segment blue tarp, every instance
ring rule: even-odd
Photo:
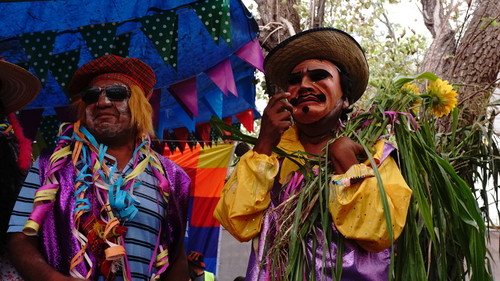
[[[157,89],[161,89],[161,97],[159,119],[157,130],[161,135],[163,131],[179,127],[187,127],[192,132],[195,123],[207,122],[213,114],[223,118],[251,109],[255,109],[254,67],[233,54],[240,48],[257,37],[257,25],[244,5],[238,0],[217,0],[205,1],[171,0],[166,1],[120,0],[106,1],[84,0],[62,0],[58,1],[37,1],[0,3],[0,55],[8,61],[18,64],[30,70],[42,80],[44,86],[39,96],[26,109],[43,108],[43,116],[56,114],[54,108],[68,105],[69,101],[64,92],[64,87],[77,67],[91,60],[99,54],[97,47],[91,45],[114,41],[104,48],[115,48],[109,51],[119,55],[139,58],[152,66],[157,76]],[[196,76],[197,82],[199,117],[190,115],[167,90],[171,84]],[[226,59],[230,60],[239,97],[230,94],[226,95],[208,78],[204,71],[217,65]],[[145,17],[160,18],[150,29],[169,30],[176,24],[177,36],[172,37],[177,42],[170,45],[153,38],[143,28]],[[159,50],[162,46],[175,49],[175,59],[165,62]],[[203,17],[202,12],[208,4],[213,5],[217,13]],[[226,15],[224,8],[230,12],[229,28],[220,26]],[[214,105],[209,106],[207,99],[221,101],[215,110],[220,107],[220,112],[214,112]],[[230,35],[229,43],[222,37],[227,31]],[[95,43],[83,35],[88,31]],[[69,59],[76,60],[72,66]]]

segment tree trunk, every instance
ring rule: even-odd
[[[423,70],[432,72],[458,86],[459,104],[463,104],[462,108],[460,124],[462,126],[470,124],[486,113],[486,106],[494,89],[495,84],[500,68],[500,29],[496,24],[500,21],[500,6],[498,0],[479,0],[472,4],[476,6],[463,36],[456,42],[456,32],[452,30],[444,13],[439,0],[420,0],[423,6],[424,18],[427,27],[435,37],[424,59]],[[439,131],[445,132],[449,130],[450,122],[445,118],[438,123]]]
[[[326,0],[317,0],[317,2],[314,11],[315,9],[315,14],[313,23],[311,27],[311,28],[315,28],[323,26],[325,13],[325,4]]]
[[[470,109],[465,112],[463,118],[466,120],[476,120],[476,116],[484,115],[487,104],[494,90],[494,86],[497,76],[500,71],[500,26],[493,26],[493,19],[500,22],[500,4],[498,0],[481,0],[478,7],[474,11],[471,21],[458,47],[452,64],[448,71],[447,76],[456,84],[460,85],[459,94],[459,102],[465,103],[464,109]]]
[[[258,6],[258,10],[260,17],[257,21],[260,27],[260,36],[259,36],[261,45],[265,51],[269,51],[279,43],[290,36],[295,34],[300,31],[300,20],[297,12],[293,6],[298,2],[295,0],[255,0]]]
[[[452,28],[443,10],[442,4],[440,0],[421,0],[423,11],[424,22],[434,39],[426,53],[422,67],[424,71],[432,72],[439,76],[443,76],[444,72],[450,65],[450,58],[453,54],[456,46],[455,36],[455,32]]]

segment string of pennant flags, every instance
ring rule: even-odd
[[[90,51],[94,59],[105,55],[112,54],[127,56],[130,39],[129,33],[117,34],[117,27],[122,24],[133,21],[140,22],[140,29],[154,45],[165,63],[177,68],[178,18],[176,10],[167,11],[159,11],[154,14],[126,21],[122,23],[112,22],[93,24],[78,27],[74,30],[50,30],[38,32],[22,33],[18,37],[25,50],[27,58],[40,80],[44,83],[48,70],[62,70],[62,68],[54,68],[58,66],[74,66],[78,65],[80,53],[75,50],[68,51],[63,54],[52,55],[56,38],[60,33],[78,32],[84,40],[86,48]],[[190,8],[195,11],[214,41],[218,44],[219,38],[223,38],[227,44],[231,44],[231,33],[229,0],[212,0],[210,1],[202,1],[191,4]]]
[[[42,82],[44,88],[36,100],[20,112],[21,122],[27,125],[28,135],[35,137],[39,129],[48,130],[56,126],[39,127],[43,124],[55,124],[44,120],[56,119],[61,122],[73,121],[73,114],[69,106],[70,101],[65,93],[72,74],[80,65],[98,57],[108,54],[140,58],[153,67],[158,81],[150,101],[154,110],[154,122],[159,139],[194,140],[204,143],[212,142],[208,121],[213,114],[231,123],[241,123],[248,131],[253,131],[253,119],[260,117],[255,107],[254,69],[262,70],[263,56],[257,37],[258,30],[253,19],[239,0],[211,0],[186,2],[178,0],[179,5],[167,10],[149,6],[142,15],[115,21],[89,18],[87,25],[63,27],[56,24],[54,29],[36,30],[13,34],[0,33],[0,53],[5,59],[30,69]],[[28,10],[43,7],[43,2],[25,2]],[[130,4],[140,10],[141,0]],[[2,3],[1,16],[9,15]],[[184,148],[179,143],[168,148]],[[59,7],[57,13],[64,13],[64,9]],[[93,1],[81,1],[82,7],[87,3]],[[6,17],[3,24],[9,21]],[[30,120],[27,124],[22,120]]]
[[[163,153],[184,168],[192,180],[189,204],[188,228],[186,232],[185,243],[187,253],[192,250],[204,252],[207,269],[215,273],[217,268],[220,226],[212,215],[233,154],[233,146],[229,144],[206,146],[219,141],[209,123],[210,117],[215,116],[236,127],[253,131],[253,121],[260,116],[255,109],[255,69],[262,70],[262,52],[257,38],[258,32],[257,24],[240,0],[61,0],[57,1],[18,1],[10,3],[0,2],[0,56],[29,70],[39,77],[43,84],[42,91],[32,103],[17,114],[27,137],[37,141],[33,153],[36,157],[45,146],[54,146],[60,122],[73,122],[76,118],[65,91],[73,73],[81,65],[103,55],[110,54],[141,59],[152,67],[157,77],[157,83],[149,100],[153,108],[153,120],[157,136],[161,142]]]

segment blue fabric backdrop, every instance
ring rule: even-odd
[[[54,108],[68,105],[69,101],[64,90],[72,74],[77,67],[107,52],[141,59],[153,67],[158,79],[156,87],[160,92],[157,131],[162,138],[164,131],[183,126],[194,132],[194,124],[206,122],[214,115],[225,118],[250,109],[255,109],[255,89],[253,84],[255,68],[234,54],[240,48],[257,37],[258,28],[250,13],[239,0],[190,1],[186,0],[148,1],[115,0],[109,1],[83,0],[62,0],[58,1],[37,1],[0,3],[0,55],[8,61],[18,64],[30,70],[40,78],[44,86],[38,97],[26,109],[43,108],[43,116],[58,114]],[[168,90],[169,85],[194,77],[196,81],[199,115],[195,116],[185,111],[179,102]],[[238,95],[225,95],[204,72],[227,59],[230,60]],[[203,14],[206,7],[215,9],[213,14]],[[158,35],[173,29],[174,35]],[[148,17],[153,21],[148,28],[145,21]],[[171,56],[169,62],[162,59],[166,54]],[[258,112],[254,110],[255,117],[259,117]]]
[[[54,142],[58,124],[62,121],[68,121],[72,118],[67,108],[70,102],[64,90],[72,74],[79,66],[99,56],[109,53],[141,59],[152,66],[157,76],[156,95],[151,101],[156,111],[156,129],[159,137],[165,139],[176,138],[175,129],[184,127],[193,134],[194,126],[208,122],[212,115],[238,122],[233,115],[250,110],[259,118],[255,106],[254,67],[235,53],[248,43],[256,40],[258,28],[250,13],[239,0],[216,0],[204,1],[182,0],[107,0],[61,0],[57,1],[35,1],[0,3],[0,57],[27,68],[41,79],[43,88],[39,96],[20,113],[22,123],[30,139],[41,135],[48,145]],[[204,240],[186,241],[188,250],[206,251],[209,270],[215,271],[217,251],[218,227],[196,227],[191,229],[192,237],[212,237]],[[184,108],[168,89],[171,85],[196,77],[196,95],[199,115],[195,116]],[[224,94],[205,73],[225,61],[230,62],[233,75],[237,90],[237,97],[234,93]]]

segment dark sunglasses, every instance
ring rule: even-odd
[[[123,85],[112,85],[104,88],[96,87],[91,87],[81,92],[81,99],[87,104],[92,104],[97,102],[102,92],[104,92],[107,98],[111,101],[122,101],[129,97],[130,97],[130,90],[127,86]]]

